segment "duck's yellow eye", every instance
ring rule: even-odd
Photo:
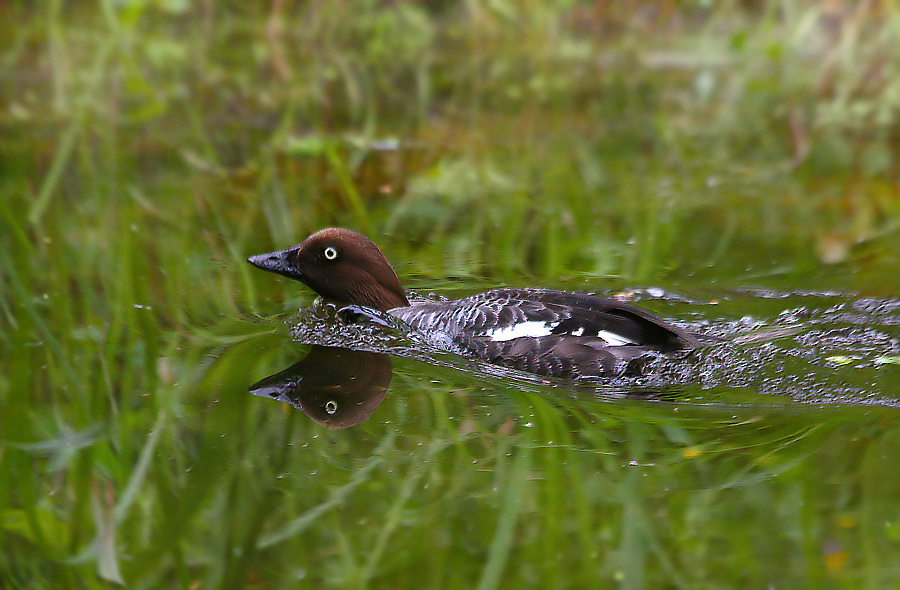
[[[324,249],[324,255],[327,260],[332,261],[338,257],[338,252],[333,246],[329,246]]]

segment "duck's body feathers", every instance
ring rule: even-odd
[[[657,318],[649,313],[619,301],[585,294],[542,289],[521,288],[495,290],[448,302],[423,302],[392,309],[388,312],[422,334],[432,334],[431,341],[439,345],[450,343],[458,350],[491,362],[534,373],[563,378],[600,376],[617,372],[617,368],[650,351],[669,352],[698,344],[694,336]]]

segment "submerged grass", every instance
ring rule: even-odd
[[[597,277],[737,280],[775,273],[810,282],[836,265],[846,286],[883,294],[898,291],[898,103],[900,14],[890,2],[847,6],[775,1],[751,6],[666,3],[637,11],[632,3],[511,2],[469,3],[357,2],[50,2],[0,4],[0,536],[0,584],[9,588],[100,588],[123,580],[129,587],[262,587],[328,583],[343,587],[586,586],[600,580],[625,587],[763,585],[783,580],[883,587],[898,577],[896,487],[888,459],[900,456],[892,413],[845,423],[831,416],[819,430],[802,424],[807,416],[766,416],[758,431],[754,409],[736,413],[750,425],[703,410],[675,419],[668,410],[510,392],[495,397],[452,375],[436,387],[405,366],[383,420],[338,434],[252,402],[244,388],[286,355],[270,324],[255,318],[299,303],[281,300],[282,286],[251,274],[246,255],[292,244],[319,227],[338,224],[369,232],[407,277],[474,277],[515,284],[575,277],[593,287]]]

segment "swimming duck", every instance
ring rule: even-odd
[[[703,337],[685,331],[637,307],[615,300],[586,294],[538,288],[502,288],[452,301],[415,300],[411,303],[394,270],[381,250],[365,235],[343,228],[327,228],[314,233],[298,245],[288,249],[249,257],[248,261],[255,266],[302,282],[323,297],[344,305],[361,306],[388,313],[424,335],[427,340],[445,349],[479,358],[485,361],[544,376],[567,379],[596,378],[632,372],[649,355],[692,349],[700,344]]]

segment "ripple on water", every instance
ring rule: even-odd
[[[636,377],[616,377],[597,382],[561,383],[455,355],[409,330],[389,314],[371,312],[364,315],[345,313],[335,306],[318,301],[291,321],[291,333],[296,342],[385,353],[442,366],[450,366],[479,378],[512,380],[517,387],[539,384],[593,389],[600,394],[651,396],[709,403],[744,403],[747,391],[755,392],[754,403],[785,403],[789,401],[817,404],[879,404],[900,407],[900,299],[859,297],[832,292],[782,292],[755,289],[720,293],[715,298],[730,302],[728,309],[700,301],[663,294],[661,298],[679,315],[691,320],[677,323],[683,328],[720,338],[720,344],[673,356],[656,355],[648,361],[644,374]],[[728,317],[727,310],[733,308],[742,310],[739,317]],[[650,300],[645,291],[641,299]],[[775,309],[772,303],[784,303]]]

